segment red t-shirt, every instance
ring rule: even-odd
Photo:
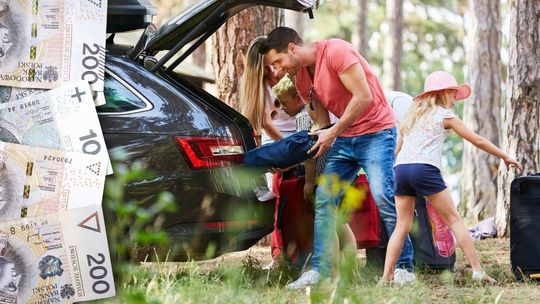
[[[295,83],[298,93],[308,103],[310,90],[314,88],[313,98],[317,98],[326,109],[337,117],[341,117],[352,96],[342,83],[339,77],[347,68],[356,63],[360,63],[366,77],[373,99],[369,106],[362,115],[355,120],[340,136],[349,137],[377,132],[395,126],[394,116],[390,106],[387,102],[380,84],[367,62],[353,47],[350,43],[339,39],[330,39],[316,42],[316,60],[313,84],[307,68],[300,68],[295,77]]]

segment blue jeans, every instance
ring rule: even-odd
[[[355,179],[360,169],[363,168],[367,175],[371,193],[376,203],[381,217],[389,236],[391,235],[396,225],[396,211],[394,197],[394,172],[393,167],[395,159],[396,132],[395,127],[374,133],[351,137],[338,137],[328,153],[328,159],[323,175],[337,175],[340,180],[350,183]],[[314,241],[312,261],[312,269],[327,277],[330,273],[332,261],[332,242],[336,227],[336,215],[337,207],[341,199],[341,195],[332,195],[331,183],[321,184],[317,187],[315,199]],[[413,254],[413,248],[411,240],[407,237],[402,248],[401,254],[397,263],[397,267],[412,270]]]

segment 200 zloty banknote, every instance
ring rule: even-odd
[[[0,303],[67,303],[111,297],[115,295],[115,288],[102,210],[99,205],[65,211],[42,216],[22,219],[0,223]]]
[[[19,87],[49,89],[57,87],[66,82],[84,80],[88,81],[95,92],[102,92],[105,55],[106,21],[107,0],[81,0],[0,0],[0,85]]]

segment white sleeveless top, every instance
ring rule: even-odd
[[[265,95],[266,105],[266,110],[270,115],[273,123],[277,130],[281,132],[294,132],[296,129],[296,122],[295,118],[290,116],[281,108],[277,108],[274,103],[276,99],[271,90],[270,86],[267,86],[266,97]]]
[[[441,162],[443,150],[444,140],[451,130],[446,130],[443,123],[443,119],[456,117],[452,110],[438,106],[436,111],[433,116],[415,124],[408,134],[404,135],[401,149],[397,156],[394,167],[400,164],[412,164],[414,163],[429,164],[441,169]]]

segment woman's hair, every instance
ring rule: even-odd
[[[240,97],[241,113],[249,120],[255,131],[258,135],[263,127],[265,105],[266,85],[264,81],[264,60],[263,55],[259,53],[259,49],[261,42],[267,37],[261,36],[254,39],[249,46],[247,51],[245,63],[245,69],[241,80],[239,93]]]
[[[272,89],[273,94],[279,99],[280,99],[284,96],[288,96],[295,97],[297,94],[296,88],[294,82],[290,77],[289,75],[284,75],[286,76],[282,77],[279,81]]]
[[[435,112],[437,106],[445,107],[449,105],[449,99],[448,95],[450,90],[442,90],[440,91],[436,91],[430,94],[423,96],[420,98],[415,98],[413,104],[405,115],[404,119],[400,125],[399,131],[401,135],[405,135],[409,133],[416,123],[420,123],[426,119],[431,118]]]

